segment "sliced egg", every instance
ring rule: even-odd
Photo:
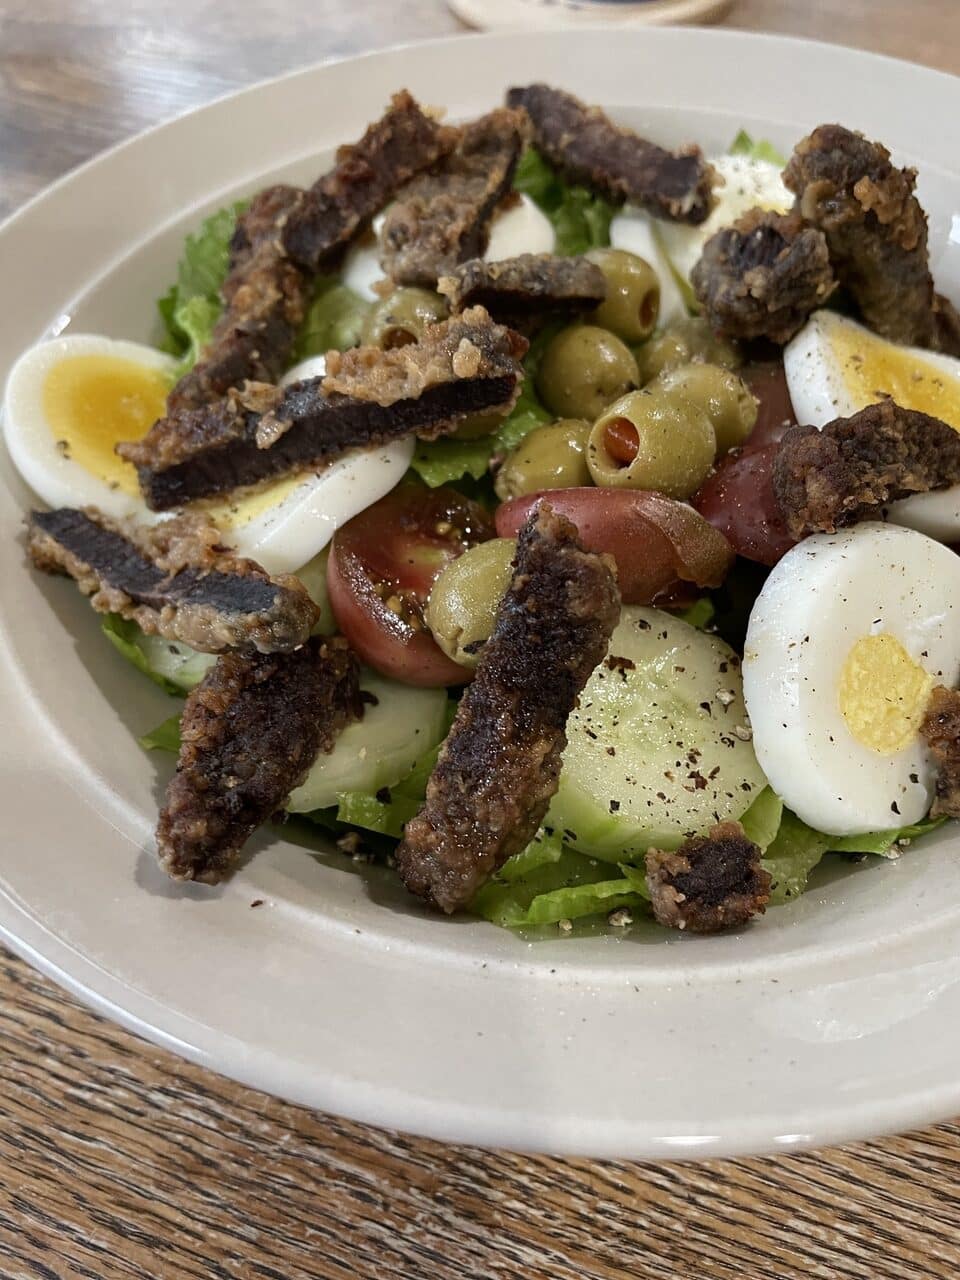
[[[918,732],[934,684],[956,685],[960,676],[960,556],[919,533],[893,525],[867,522],[833,535],[814,535],[794,547],[770,573],[750,615],[743,660],[744,693],[757,758],[772,787],[805,823],[828,834],[845,835],[900,828],[923,819],[933,799],[934,768]]]
[[[688,316],[688,308],[684,295],[661,245],[652,219],[644,211],[628,206],[611,220],[610,241],[612,247],[630,252],[642,258],[652,266],[658,275],[660,284],[660,305],[658,322],[661,327]]]
[[[132,516],[149,523],[167,518],[168,513],[151,513],[141,497],[135,468],[114,454],[115,443],[140,438],[165,411],[165,400],[178,364],[172,357],[140,344],[92,335],[65,335],[29,350],[15,365],[7,384],[3,415],[6,444],[16,467],[28,485],[49,506],[95,506],[112,517]],[[194,504],[193,509],[205,511],[223,532],[225,542],[272,573],[293,572],[323,550],[338,527],[393,489],[408,468],[416,445],[411,438],[345,455],[317,474],[287,477],[265,486]],[[325,362],[321,355],[301,363],[284,375],[283,384],[324,374]]]
[[[140,439],[165,411],[165,401],[178,365],[173,357],[138,343],[95,335],[69,334],[32,347],[15,363],[7,382],[2,420],[7,448],[24,481],[50,506],[95,506],[113,517],[135,516],[156,521],[143,502],[134,467],[117,456],[113,449],[119,441]]]
[[[496,213],[491,224],[489,239],[484,258],[487,262],[500,261],[526,254],[551,254],[555,247],[555,234],[551,222],[534,201],[527,195],[521,194],[516,202]]]
[[[820,428],[837,417],[847,417],[889,395],[902,407],[930,414],[960,430],[960,360],[951,356],[892,343],[855,322],[829,310],[819,310],[784,349],[784,369],[797,421]],[[941,491],[915,495],[890,505],[884,514],[895,523],[906,525],[937,539],[951,541],[960,537],[960,485]]]
[[[785,213],[793,206],[794,198],[783,183],[780,169],[771,162],[744,155],[725,154],[709,160],[724,182],[715,189],[716,203],[708,218],[697,226],[665,221],[659,223],[657,229],[667,257],[680,278],[687,282],[706,242],[719,230],[729,226],[750,209],[757,207],[770,211]]]

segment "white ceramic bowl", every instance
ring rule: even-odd
[[[3,458],[0,497],[2,664],[0,931],[10,945],[96,1007],[171,1049],[247,1083],[312,1106],[446,1139],[594,1155],[677,1158],[806,1146],[936,1120],[960,1108],[960,863],[957,840],[947,830],[894,863],[838,870],[801,899],[736,935],[697,940],[643,927],[618,936],[528,941],[480,922],[437,919],[408,899],[387,871],[354,874],[336,855],[316,859],[272,828],[252,842],[253,856],[231,883],[216,890],[172,884],[155,868],[150,835],[169,763],[142,754],[134,737],[170,711],[170,703],[114,655],[73,584],[28,573],[17,533],[29,497]],[[498,103],[506,86],[541,78],[563,85],[668,144],[696,138],[708,150],[723,149],[741,126],[788,149],[811,125],[836,119],[886,141],[899,160],[918,164],[941,286],[956,296],[960,275],[946,243],[960,193],[958,83],[945,75],[839,48],[722,32],[657,30],[510,35],[437,42],[313,68],[228,98],[137,138],[59,182],[0,229],[0,377],[26,345],[63,326],[145,341],[152,333],[153,301],[170,279],[184,234],[208,211],[273,179],[310,180],[341,141],[356,137],[399,85],[463,118]]]

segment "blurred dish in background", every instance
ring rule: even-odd
[[[701,22],[719,17],[730,5],[733,0],[448,0],[449,6],[456,15],[474,27],[486,29],[556,28],[609,23],[662,25],[672,23]]]

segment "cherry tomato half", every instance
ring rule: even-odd
[[[751,446],[728,454],[691,500],[694,507],[717,529],[722,532],[739,556],[772,567],[795,543],[786,528],[773,489],[773,463],[779,447],[778,443],[769,443],[759,448]]]
[[[449,488],[429,489],[417,482],[407,481],[340,528],[333,538],[328,567],[328,587],[331,605],[339,627],[363,661],[383,674],[409,684],[432,687],[463,683],[471,673],[447,657],[439,648],[425,626],[424,613],[431,588],[444,567],[470,547],[494,536],[493,522],[481,506]]]

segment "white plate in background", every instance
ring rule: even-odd
[[[250,842],[254,855],[231,882],[217,889],[172,884],[156,869],[150,837],[169,762],[140,752],[134,737],[170,713],[170,701],[115,655],[73,584],[28,572],[18,535],[28,496],[4,456],[0,461],[0,781],[4,820],[0,852],[0,934],[11,946],[90,1003],[162,1045],[255,1087],[357,1119],[458,1141],[604,1156],[670,1158],[810,1146],[933,1121],[960,1110],[960,843],[947,829],[894,862],[843,870],[741,933],[698,940],[650,927],[533,943],[479,921],[438,919],[408,898],[385,869],[357,875],[337,854],[318,860],[272,827]],[[900,162],[917,163],[942,285],[956,297],[960,271],[946,251],[952,215],[960,203],[958,82],[942,74],[846,49],[730,32],[597,30],[483,36],[435,42],[308,69],[227,98],[132,140],[57,183],[0,228],[0,379],[23,348],[57,325],[147,341],[153,329],[155,298],[170,281],[185,233],[209,211],[272,180],[311,180],[341,142],[357,137],[400,85],[464,118],[492,107],[510,85],[543,79],[563,86],[669,145],[696,138],[708,152],[725,148],[741,126],[785,149],[819,121],[839,120],[885,141]]]
[[[464,21],[477,28],[489,30],[512,29],[551,29],[602,24],[637,24],[658,25],[689,22],[705,22],[720,16],[730,6],[731,0],[447,0],[451,10]]]

